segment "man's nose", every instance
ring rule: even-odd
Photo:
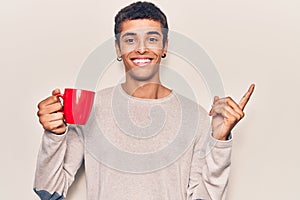
[[[140,41],[136,50],[139,54],[143,54],[147,52],[148,50],[147,46],[146,46],[144,41]]]

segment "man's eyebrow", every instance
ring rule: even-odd
[[[126,32],[126,33],[122,35],[122,37],[129,36],[134,36],[138,34],[131,32]]]
[[[161,34],[157,31],[151,31],[147,32],[147,35],[154,35],[152,34],[157,35],[161,36]]]
[[[137,34],[138,33],[131,32],[127,32],[125,33],[121,36],[122,38],[128,36],[136,36]],[[157,31],[149,31],[145,34],[150,35],[157,35],[161,36],[161,34]]]

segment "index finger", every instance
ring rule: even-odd
[[[248,102],[254,90],[255,86],[255,84],[251,84],[248,90],[244,96],[242,98],[239,103],[239,107],[243,110]]]
[[[40,109],[52,104],[57,103],[59,101],[57,97],[55,96],[49,96],[49,97],[43,100],[39,103],[38,102],[38,106],[36,106]]]

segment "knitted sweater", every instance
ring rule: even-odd
[[[230,161],[232,140],[222,141],[214,139],[211,135],[209,116],[204,109],[192,101],[174,92],[163,98],[157,99],[142,99],[129,96],[120,85],[97,92],[95,100],[93,110],[87,124],[83,126],[69,124],[66,133],[58,135],[45,131],[38,157],[34,186],[34,190],[42,200],[57,200],[64,199],[79,167],[84,163],[87,186],[87,200],[193,200],[197,199],[214,200],[225,199],[230,168]]]

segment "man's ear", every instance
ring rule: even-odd
[[[167,39],[164,44],[163,49],[163,54],[166,54],[168,49],[168,39]]]
[[[119,43],[116,39],[115,42],[115,46],[117,57],[121,58],[120,57],[122,56],[120,48]]]

